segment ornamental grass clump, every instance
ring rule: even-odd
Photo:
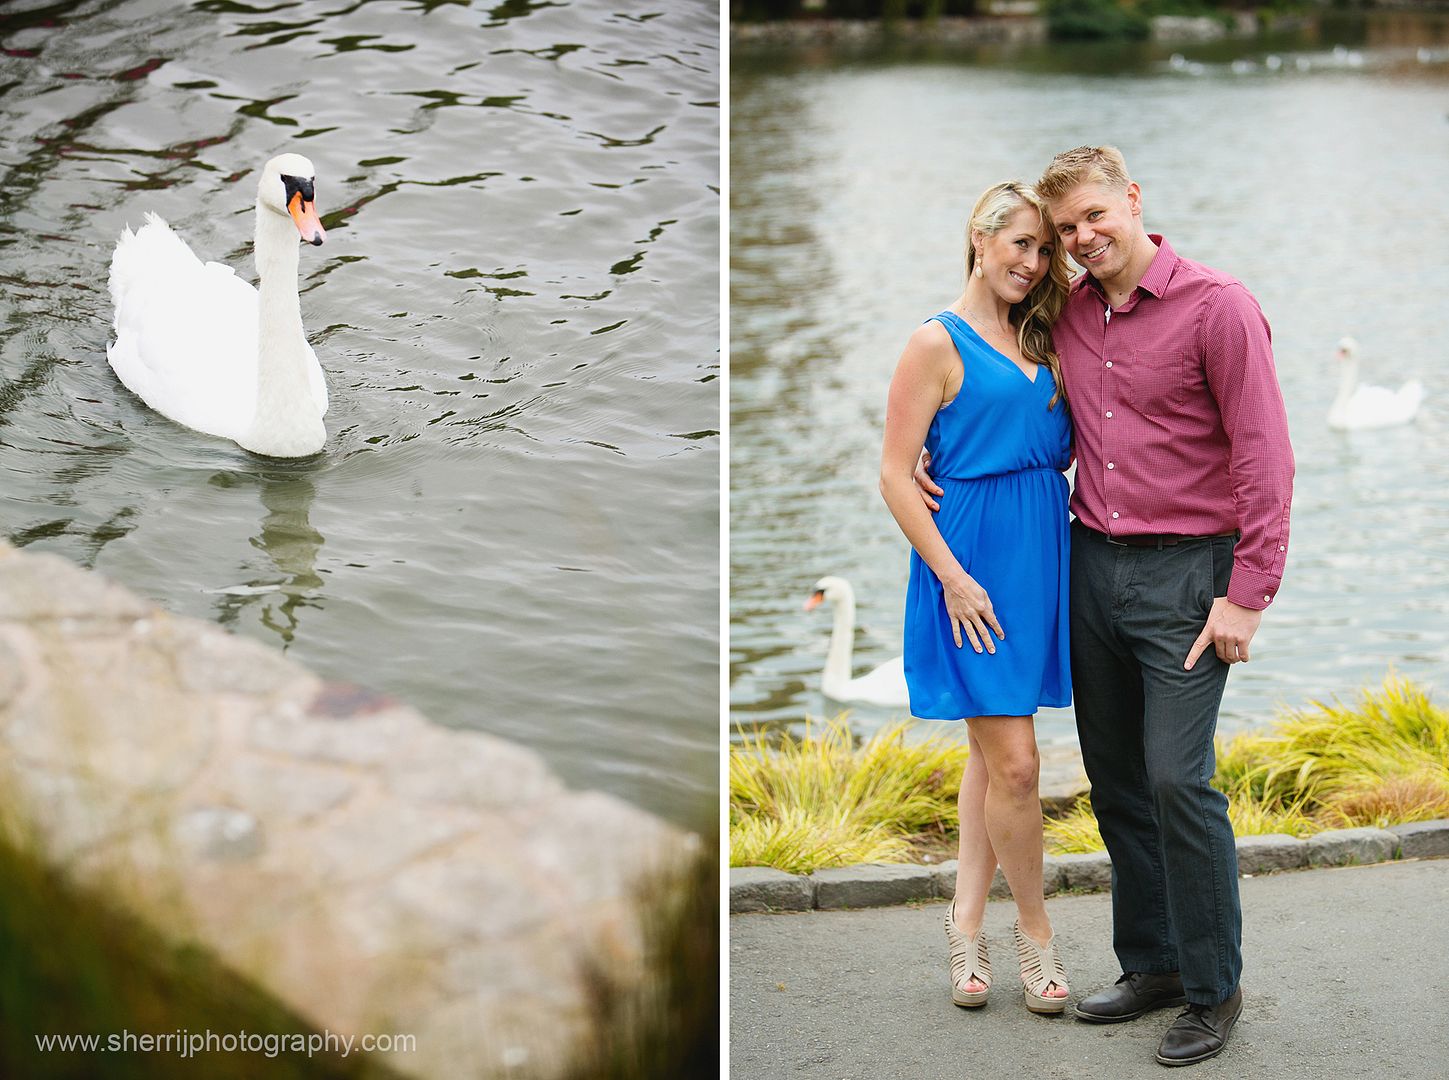
[[[907,742],[908,722],[894,724],[857,746],[843,716],[833,721],[808,723],[802,737],[775,737],[758,730],[744,736],[730,753],[731,865],[766,865],[797,873],[853,863],[911,861],[922,849],[954,848],[956,794],[969,752],[965,743],[938,733],[920,741]],[[1286,713],[1266,731],[1242,734],[1217,747],[1214,785],[1228,796],[1230,820],[1238,836],[1277,833],[1305,837],[1326,829],[1394,824],[1449,817],[1449,713],[1435,706],[1422,688],[1391,676],[1378,691],[1364,691],[1355,702],[1318,702]],[[1083,795],[1064,815],[1045,821],[1044,838],[1046,850],[1058,854],[1099,851],[1104,847],[1088,798]]]
[[[1449,817],[1449,713],[1434,706],[1425,692],[1409,682],[1391,677],[1378,692],[1364,691],[1355,704],[1313,702],[1309,708],[1288,712],[1266,733],[1245,733],[1218,747],[1214,785],[1229,798],[1229,814],[1236,836],[1282,833],[1300,838],[1330,828],[1386,825]],[[1088,801],[1084,796],[1063,818],[1045,823],[1046,849],[1059,854],[1103,849]]]
[[[1059,817],[1046,820],[1044,824],[1044,845],[1046,850],[1055,854],[1074,854],[1100,851],[1105,848],[1087,795],[1081,795],[1067,811]]]
[[[1276,808],[1297,807],[1311,819],[1312,829],[1394,824],[1449,816],[1449,712],[1434,706],[1427,693],[1410,682],[1390,677],[1379,692],[1364,691],[1354,704],[1313,702],[1309,708],[1287,713],[1267,734],[1237,736],[1220,753],[1216,783],[1222,788]]]
[[[746,733],[730,750],[730,865],[766,865],[794,873],[862,862],[898,862],[909,858],[914,841],[955,828],[955,799],[969,750],[964,743],[939,735],[908,743],[909,722],[895,722],[858,745],[843,715],[831,721],[807,721],[803,735],[777,735],[758,729]]]

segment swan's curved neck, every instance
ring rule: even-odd
[[[251,442],[243,443],[256,450],[255,442],[271,443],[282,433],[312,429],[319,422],[318,411],[311,395],[307,367],[309,356],[301,317],[298,291],[299,237],[291,219],[258,203],[255,210],[256,222],[254,254],[259,277],[259,307],[256,410],[253,418]]]
[[[1341,416],[1347,409],[1356,387],[1358,378],[1358,364],[1356,356],[1350,355],[1341,361],[1342,369],[1338,391],[1336,396],[1330,408],[1330,416],[1336,418]]]
[[[853,596],[847,595],[832,603],[833,626],[821,685],[826,696],[839,698],[843,689],[851,680],[853,651],[853,638],[855,622],[855,604]]]
[[[304,341],[297,284],[299,260],[299,238],[291,220],[268,209],[259,202],[256,207],[255,258],[259,277],[261,350],[264,357],[268,351],[268,346],[300,339]]]

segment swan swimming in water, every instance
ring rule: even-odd
[[[817,582],[813,593],[805,602],[805,610],[811,610],[826,602],[833,608],[833,627],[822,682],[824,696],[840,702],[856,702],[889,707],[908,707],[909,702],[902,657],[895,657],[859,678],[851,678],[855,616],[855,598],[852,586],[843,578],[828,575]]]
[[[1336,356],[1343,365],[1339,389],[1328,413],[1328,426],[1341,430],[1377,428],[1407,423],[1414,417],[1424,397],[1424,386],[1417,380],[1409,380],[1395,392],[1385,388],[1358,383],[1357,342],[1346,336],[1340,341]]]
[[[203,263],[160,217],[150,212],[139,230],[123,229],[111,262],[109,286],[115,309],[115,342],[107,346],[107,357],[121,382],[155,411],[191,429],[230,439],[256,454],[282,458],[306,457],[324,446],[327,394],[322,369],[303,332],[297,286],[299,239],[318,246],[326,239],[315,205],[315,172],[309,159],[289,152],[267,161],[258,184],[254,252],[261,292],[236,275],[232,268],[215,262]]]

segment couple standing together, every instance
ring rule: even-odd
[[[1248,660],[1251,639],[1278,589],[1286,555],[1293,460],[1266,320],[1242,283],[1179,255],[1143,225],[1141,192],[1115,147],[1082,147],[1056,156],[1036,186],[997,184],[980,197],[970,218],[964,293],[912,335],[891,382],[882,458],[881,492],[913,549],[906,607],[905,670],[914,716],[967,721],[971,751],[959,794],[961,835],[955,897],[946,914],[953,1002],[966,1007],[985,1004],[993,972],[982,924],[989,885],[999,864],[1018,906],[1013,936],[1029,1010],[1057,1014],[1068,1008],[1067,977],[1043,901],[1042,833],[1033,713],[1073,703],[1091,800],[1112,864],[1113,946],[1124,973],[1115,985],[1076,1002],[1073,1015],[1099,1024],[1131,1020],[1158,1008],[1186,1006],[1161,1039],[1158,1062],[1187,1065],[1221,1052],[1241,1009],[1241,922],[1235,848],[1225,797],[1211,787],[1217,714],[1230,664]],[[1077,462],[1069,526],[1066,468]],[[1069,283],[1066,254],[1087,271]]]

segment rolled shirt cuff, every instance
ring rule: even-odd
[[[1235,565],[1232,572],[1226,598],[1231,602],[1242,607],[1260,611],[1271,607],[1275,601],[1281,578]]]

